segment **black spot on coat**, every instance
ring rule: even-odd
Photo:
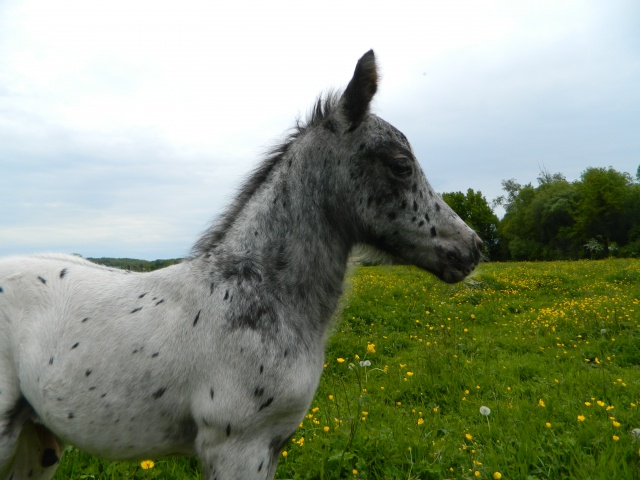
[[[134,309],[130,312],[131,314],[141,311],[143,307],[138,307]]]
[[[61,279],[65,277],[65,276],[68,272],[68,269],[64,268],[60,273],[59,276]]]
[[[193,322],[193,326],[195,327],[199,320],[200,315],[201,311],[200,309],[197,314]]]
[[[74,349],[78,347],[79,346],[79,342],[77,342],[70,348],[73,349]]]
[[[45,285],[47,284],[46,278],[45,280],[42,276],[39,276],[37,277],[40,282]]]
[[[260,411],[267,407],[271,405],[274,399],[275,398],[271,397],[270,398],[260,405],[259,410]]]
[[[151,395],[154,399],[158,399],[166,392],[166,388],[165,387],[161,387],[163,388],[160,388],[155,392]]]

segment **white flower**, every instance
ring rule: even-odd
[[[607,334],[607,330],[605,329],[601,329],[600,333],[603,335],[606,335]]]
[[[485,416],[489,416],[491,412],[490,408],[485,406],[481,406],[479,410],[481,414]]]
[[[368,360],[364,360],[359,362],[360,367],[367,367],[371,366],[371,362]]]
[[[640,438],[640,428],[635,428],[631,430],[631,434],[636,438]]]

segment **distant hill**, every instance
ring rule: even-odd
[[[146,272],[155,270],[179,263],[183,260],[181,259],[172,259],[148,261],[144,260],[125,258],[108,258],[105,257],[101,258],[87,258],[89,261],[106,266],[127,270],[138,272]]]

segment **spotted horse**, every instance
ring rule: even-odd
[[[299,121],[286,139],[266,156],[244,183],[230,205],[196,243],[189,258],[179,264],[149,273],[135,273],[99,266],[72,255],[13,256],[0,261],[0,479],[51,479],[59,462],[63,445],[70,444],[105,459],[137,460],[172,455],[200,456],[204,478],[211,480],[273,479],[281,450],[294,433],[312,401],[322,371],[327,331],[342,291],[349,253],[354,245],[367,244],[405,262],[412,263],[451,283],[461,281],[478,265],[482,243],[478,236],[445,204],[428,183],[406,137],[369,109],[378,86],[375,54],[370,50],[358,61],[352,78],[343,92],[319,96],[306,122]]]

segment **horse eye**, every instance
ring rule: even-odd
[[[390,163],[389,167],[393,175],[400,179],[404,179],[409,178],[412,174],[412,168],[410,164],[405,160],[396,160],[392,163]]]

